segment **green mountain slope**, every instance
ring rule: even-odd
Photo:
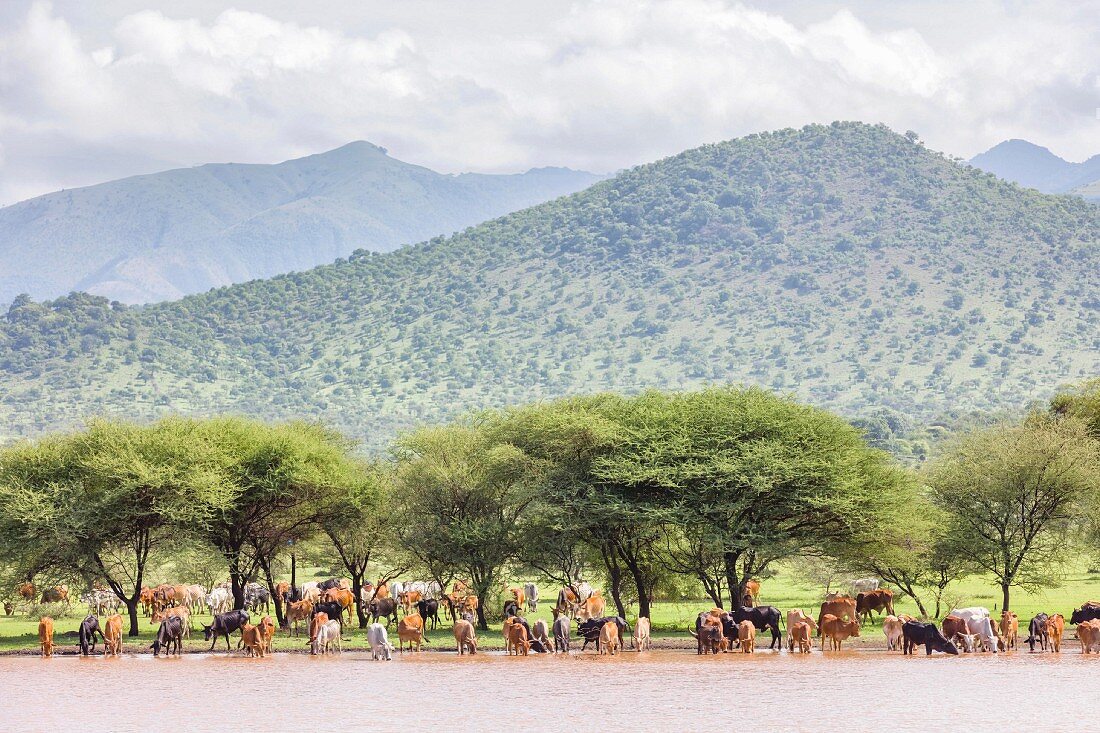
[[[99,413],[146,417],[173,410],[195,413],[234,411],[265,417],[310,416],[324,419],[380,447],[401,427],[479,407],[610,388],[625,390],[730,381],[761,384],[858,417],[880,408],[920,419],[974,409],[1018,408],[1023,401],[1048,395],[1057,384],[1100,372],[1100,209],[1075,198],[1042,195],[950,160],[882,127],[836,123],[752,136],[701,148],[632,169],[581,192],[441,238],[386,254],[357,253],[347,261],[144,308],[109,307],[103,300],[80,295],[46,304],[19,301],[0,331],[0,365],[6,385],[0,420],[15,435],[55,429]]]
[[[234,283],[308,268],[346,256],[360,248],[381,252],[465,227],[581,189],[601,178],[592,174],[552,167],[514,175],[445,175],[388,157],[384,149],[359,141],[328,152],[274,165],[214,164],[129,178],[80,189],[56,192],[0,209],[0,302],[7,303],[18,293],[53,298],[78,289],[128,303],[155,302]]]

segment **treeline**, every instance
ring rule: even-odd
[[[924,614],[929,593],[938,601],[948,584],[970,573],[987,573],[1001,585],[1006,609],[1011,588],[1051,584],[1074,547],[1096,546],[1100,497],[1100,381],[1057,396],[1049,409],[962,436],[917,473],[869,445],[861,431],[834,414],[755,388],[710,388],[699,391],[577,397],[482,413],[456,422],[409,431],[395,442],[387,459],[365,460],[350,440],[320,425],[298,422],[271,425],[240,418],[169,418],[147,425],[98,421],[81,431],[17,445],[0,453],[0,559],[15,580],[45,573],[105,583],[128,605],[132,634],[137,634],[139,593],[154,564],[186,557],[216,557],[231,580],[236,608],[244,605],[244,584],[258,578],[273,592],[286,556],[307,549],[351,577],[356,600],[369,571],[416,575],[448,585],[456,577],[469,581],[479,598],[479,623],[484,627],[500,584],[522,572],[562,585],[596,572],[621,616],[631,604],[645,617],[658,590],[676,582],[698,583],[717,606],[740,602],[747,581],[794,557],[819,557],[852,570],[876,573],[916,601]]]

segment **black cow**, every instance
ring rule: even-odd
[[[630,629],[625,619],[618,616],[585,620],[578,625],[578,631],[584,638],[581,651],[583,652],[589,642],[595,642],[596,650],[600,651],[600,643],[599,639],[600,631],[605,623],[609,621],[613,621],[619,629],[620,640],[625,640]]]
[[[1070,620],[1071,624],[1077,625],[1090,620],[1096,619],[1100,619],[1100,605],[1093,603],[1087,603],[1082,608],[1073,610]]]
[[[426,627],[430,618],[432,624],[431,628],[434,630],[440,621],[438,612],[439,606],[438,600],[434,599],[424,599],[415,604],[419,613],[424,621]]]
[[[227,644],[227,651],[231,651],[229,636],[232,632],[240,630],[243,625],[249,623],[250,617],[246,610],[235,610],[216,615],[212,625],[203,625],[204,639],[212,642],[210,649],[212,651],[219,636],[224,636]]]
[[[518,615],[518,604],[513,600],[509,600],[504,604],[503,611],[503,617],[506,619],[510,617]]]
[[[159,652],[162,647],[166,650],[166,655],[170,656],[174,645],[178,657],[182,654],[183,623],[181,618],[177,616],[170,616],[161,622],[156,636],[151,646],[155,657],[159,656]]]
[[[389,628],[391,621],[397,624],[397,602],[391,597],[380,599],[376,598],[371,601],[368,606],[368,610],[372,617],[372,623],[377,622],[379,618],[386,617],[387,619],[386,627]]]
[[[329,619],[338,621],[343,632],[344,623],[343,620],[343,608],[339,602],[333,601],[323,601],[315,604],[311,613],[311,617],[322,612],[327,614]]]
[[[1042,651],[1046,651],[1050,644],[1048,628],[1048,615],[1044,613],[1038,613],[1031,621],[1029,625],[1029,636],[1026,642],[1028,643],[1030,651],[1034,652],[1035,643],[1038,642]]]
[[[98,618],[93,615],[88,615],[81,623],[78,631],[79,647],[81,656],[86,656],[95,651],[97,633],[102,638],[105,644],[105,639],[100,628]]]
[[[319,591],[323,593],[326,590],[340,587],[340,580],[336,578],[331,578],[321,582],[317,586]]]
[[[759,632],[767,628],[771,630],[772,640],[769,650],[775,648],[777,644],[782,648],[780,625],[781,613],[775,606],[763,606],[755,607],[743,606],[723,615],[723,633],[729,639],[734,640],[738,638],[737,625],[744,620],[750,620]]]
[[[908,621],[903,626],[903,654],[912,655],[917,645],[921,644],[925,645],[927,655],[931,655],[933,651],[938,651],[952,655],[958,655],[959,651],[955,644],[946,638],[934,623],[924,623],[916,621]]]

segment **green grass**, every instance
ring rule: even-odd
[[[1088,574],[1082,566],[1067,573],[1060,586],[1030,593],[1014,588],[1011,607],[1020,616],[1022,628],[1037,612],[1062,613],[1068,618],[1072,610],[1088,600],[1100,599],[1100,574]],[[816,615],[823,590],[799,579],[789,568],[782,568],[777,576],[762,583],[760,603],[777,606],[784,613],[791,608],[801,608]],[[676,601],[659,601],[653,605],[652,618],[654,639],[691,644],[687,629],[693,628],[695,614],[712,606],[708,599]],[[989,579],[974,577],[953,585],[944,596],[945,604],[955,602],[960,606],[985,606],[996,612],[1000,607],[1000,591]],[[37,649],[37,616],[29,617],[18,612],[14,616],[0,618],[0,653]],[[60,654],[76,649],[76,629],[87,610],[77,601],[66,616],[55,616],[55,643]],[[429,649],[453,650],[450,624],[441,611],[444,622],[437,630],[428,632]],[[527,614],[528,621],[552,619],[551,608],[557,589],[540,584],[541,601],[536,612]],[[138,640],[124,639],[127,652],[146,650],[152,640],[156,627],[143,616],[140,623],[141,634]],[[487,649],[502,648],[503,642],[498,621],[490,624],[490,630],[479,632],[480,647]],[[196,615],[194,619],[195,631],[191,640],[185,643],[186,652],[209,649],[209,644],[202,641],[200,623],[210,623],[210,616]],[[293,639],[280,631],[275,640],[276,651],[305,650],[305,638]],[[349,629],[344,642],[344,649],[362,649],[366,647],[365,631],[353,627]],[[863,644],[875,644],[882,640],[880,617],[873,626],[863,631]],[[900,598],[895,605],[896,612],[917,615],[916,605],[909,598]],[[629,621],[633,624],[636,608],[628,609]],[[951,606],[946,604],[941,611],[945,615]],[[224,653],[224,641],[219,641],[219,647]]]

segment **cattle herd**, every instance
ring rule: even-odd
[[[759,633],[771,633],[769,648],[809,654],[816,634],[821,649],[841,650],[844,640],[860,636],[861,627],[879,613],[888,650],[908,655],[923,645],[926,655],[1013,651],[1023,642],[1031,650],[1061,652],[1066,624],[1063,614],[1038,614],[1028,623],[1026,639],[1021,641],[1017,614],[1003,611],[997,619],[985,607],[954,608],[939,625],[894,612],[892,591],[866,586],[853,595],[828,594],[815,618],[801,609],[789,609],[784,618],[777,607],[757,605],[759,582],[749,581],[743,605],[728,611],[716,608],[699,613],[690,632],[700,656],[732,651],[753,654]],[[637,617],[633,629],[623,617],[605,615],[606,603],[600,592],[582,581],[560,589],[552,609],[553,621],[528,621],[523,614],[538,608],[538,588],[532,583],[508,589],[502,632],[507,654],[569,653],[574,621],[583,653],[591,643],[599,655],[620,653],[629,637],[631,647],[641,652],[651,648],[649,618]],[[207,591],[199,585],[162,585],[141,590],[140,600],[146,617],[159,626],[151,648],[155,656],[182,654],[182,642],[193,630],[192,614],[204,610],[214,617],[211,625],[200,625],[212,651],[221,637],[232,652],[231,635],[238,635],[236,648],[250,656],[264,657],[272,650],[276,627],[269,614],[273,594],[257,583],[244,587],[244,609],[232,610],[233,596],[227,583]],[[367,640],[374,660],[390,660],[395,650],[389,640],[389,628],[396,624],[399,651],[418,651],[428,642],[425,633],[441,624],[440,607],[452,622],[457,654],[477,654],[476,618],[479,600],[468,582],[456,581],[448,593],[437,583],[385,580],[364,584],[358,600],[368,619]],[[347,580],[333,578],[296,587],[280,582],[275,588],[275,601],[284,612],[286,633],[298,638],[303,626],[309,635],[306,645],[311,654],[322,655],[341,651],[345,621],[352,622],[354,595]],[[90,611],[78,628],[79,654],[90,655],[102,639],[105,657],[120,655],[123,621],[115,594],[97,587],[81,596]],[[1073,611],[1069,619],[1084,654],[1100,653],[1100,602],[1092,601]],[[44,616],[38,625],[42,656],[53,654],[53,619]],[[69,603],[68,588],[59,585],[42,593],[42,599]],[[36,591],[28,582],[17,589],[23,599],[34,599]],[[254,625],[250,614],[264,614]],[[101,624],[98,616],[110,614]]]

